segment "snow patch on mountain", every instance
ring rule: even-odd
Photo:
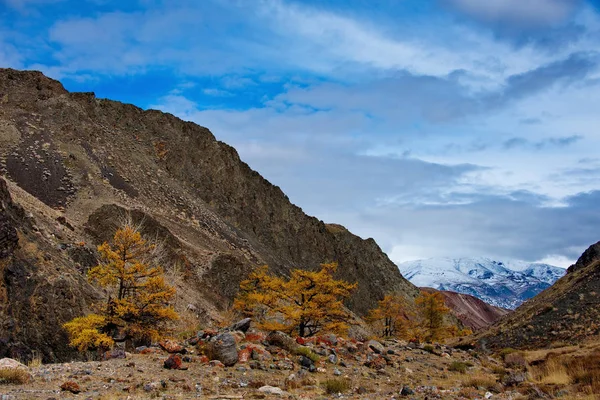
[[[565,269],[546,264],[515,261],[506,262],[483,258],[431,258],[433,259],[410,261],[399,264],[399,268],[403,276],[417,286],[434,288],[440,290],[447,290],[472,295],[490,304],[500,307],[514,309],[526,300],[534,296],[551,285],[566,273]]]

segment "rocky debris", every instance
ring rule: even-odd
[[[282,396],[288,394],[280,388],[266,385],[261,387],[258,390],[259,392],[269,394]]]
[[[242,331],[240,332],[246,333],[250,328],[251,322],[251,318],[245,318],[235,323],[228,328],[229,331]]]
[[[61,391],[65,391],[70,392],[74,394],[78,394],[82,391],[80,387],[76,382],[72,381],[65,381],[60,387]]]
[[[107,351],[103,354],[102,359],[105,361],[112,359],[123,359],[127,358],[125,350],[116,348],[111,350]]]
[[[226,366],[232,366],[236,364],[238,360],[238,354],[235,337],[230,332],[224,332],[212,338],[211,339],[208,344],[208,354],[211,360],[217,360],[221,362]]]
[[[181,357],[177,354],[171,354],[164,362],[164,368],[169,369],[175,369],[177,370],[182,369],[182,361]]]
[[[178,343],[173,340],[167,339],[163,340],[158,343],[161,348],[171,354],[178,353],[184,354],[187,352],[186,351],[185,347]]]
[[[400,395],[405,396],[415,395],[414,394],[416,393],[408,386],[403,386],[402,391],[401,389]]]
[[[384,347],[382,344],[375,340],[370,340],[367,344],[368,348],[369,348],[374,352],[378,354],[382,354],[385,352],[385,348]]]
[[[298,343],[288,335],[283,332],[279,331],[274,331],[269,333],[266,340],[269,344],[279,347],[291,353],[295,352],[298,347]]]
[[[507,386],[516,386],[526,381],[527,377],[526,373],[522,372],[515,371],[508,374],[503,378],[502,383]]]

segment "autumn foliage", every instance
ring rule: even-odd
[[[441,340],[448,336],[448,330],[445,324],[445,316],[450,312],[449,308],[445,306],[444,296],[438,292],[429,293],[425,292],[421,292],[420,296],[415,301],[418,311],[420,333],[425,341],[429,342]]]
[[[322,331],[344,334],[348,329],[351,317],[343,305],[343,300],[349,297],[352,291],[358,285],[339,280],[334,280],[333,275],[337,268],[337,263],[322,264],[320,271],[310,271],[297,269],[292,271],[289,280],[270,274],[266,265],[254,271],[240,286],[241,290],[234,303],[234,308],[246,315],[254,318],[259,328],[267,330],[278,330],[304,337],[312,336]]]
[[[178,318],[173,308],[167,304],[175,294],[175,289],[165,283],[163,268],[154,264],[155,246],[146,242],[135,228],[128,225],[116,231],[112,245],[106,242],[97,248],[101,257],[101,263],[88,271],[88,278],[106,289],[109,293],[107,302],[97,307],[98,313],[76,318],[64,325],[70,337],[70,344],[82,351],[89,349],[97,349],[109,347],[113,344],[113,336],[118,334],[136,342],[147,342],[156,340],[164,334],[168,322]]]
[[[410,338],[413,327],[413,322],[410,318],[414,317],[413,313],[409,311],[406,300],[402,295],[395,294],[393,295],[386,295],[383,299],[378,302],[378,307],[370,311],[366,319],[380,336],[385,338],[389,337]]]

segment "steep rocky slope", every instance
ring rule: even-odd
[[[338,278],[359,283],[347,306],[359,314],[365,314],[387,292],[400,292],[412,300],[419,291],[401,276],[397,268],[371,239],[364,240],[337,226],[332,226],[307,215],[298,207],[292,204],[281,190],[267,181],[241,161],[235,149],[215,139],[208,129],[164,113],[97,98],[91,93],[68,93],[60,83],[35,72],[0,69],[0,164],[14,198],[24,207],[35,227],[31,232],[24,225],[16,224],[20,234],[28,237],[19,247],[37,255],[25,254],[12,259],[26,275],[10,272],[12,267],[3,267],[8,308],[0,309],[3,325],[0,335],[0,353],[11,351],[17,342],[22,343],[21,354],[40,348],[39,335],[52,348],[64,348],[64,336],[60,332],[60,323],[84,311],[99,294],[86,281],[83,272],[95,262],[95,246],[108,238],[123,218],[130,218],[143,225],[144,232],[163,242],[168,256],[165,263],[169,277],[178,289],[177,309],[191,310],[201,318],[213,318],[231,302],[240,282],[253,267],[267,263],[277,273],[285,275],[292,268],[317,268],[322,261],[339,262]],[[33,301],[43,308],[29,307],[28,315],[16,315],[16,308]],[[66,353],[42,350],[46,359],[66,359]],[[8,233],[5,242],[10,243],[14,234]],[[57,315],[43,310],[52,306]],[[14,326],[20,326],[17,341]],[[10,288],[26,285],[17,291]]]
[[[600,246],[600,242],[589,248],[580,258],[575,265],[570,267],[567,274],[553,285],[532,299],[526,302],[512,313],[487,330],[475,337],[481,347],[495,349],[508,347],[519,348],[538,348],[563,344],[576,344],[587,338],[600,334],[600,254],[597,250]]]
[[[505,315],[509,314],[511,310],[506,309],[490,305],[479,299],[470,295],[448,291],[440,291],[430,288],[421,288],[421,290],[428,292],[440,292],[444,297],[446,306],[452,311],[450,311],[464,326],[476,331],[488,327]]]

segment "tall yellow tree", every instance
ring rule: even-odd
[[[98,313],[76,319],[64,325],[71,338],[71,344],[80,349],[85,349],[88,342],[90,348],[97,347],[96,342],[106,346],[116,333],[136,342],[147,342],[156,340],[164,333],[167,323],[178,318],[173,308],[168,304],[175,294],[175,289],[165,282],[163,268],[154,264],[155,246],[146,242],[134,227],[127,225],[115,231],[112,245],[106,242],[97,248],[102,262],[88,271],[88,278],[108,290],[109,294],[107,302],[98,308]],[[86,341],[84,337],[91,338]]]
[[[417,306],[420,325],[424,333],[424,339],[429,342],[443,339],[446,334],[445,324],[444,319],[446,314],[448,314],[450,310],[445,305],[444,296],[438,292],[429,293],[425,292],[421,292],[420,296],[415,301]]]
[[[256,319],[261,328],[267,330],[279,330],[304,337],[312,336],[322,331],[345,333],[349,327],[350,315],[343,306],[343,300],[349,297],[352,291],[358,285],[339,280],[334,280],[333,275],[337,268],[337,263],[322,264],[320,271],[309,271],[297,269],[292,271],[289,280],[269,274],[268,267],[264,266],[256,270],[240,285],[241,291],[234,303],[234,308]]]
[[[383,296],[385,297],[378,302],[378,307],[370,311],[366,319],[379,333],[383,337],[398,337],[408,339],[410,335],[412,326],[412,322],[410,318],[413,314],[409,311],[405,297],[397,294]]]

